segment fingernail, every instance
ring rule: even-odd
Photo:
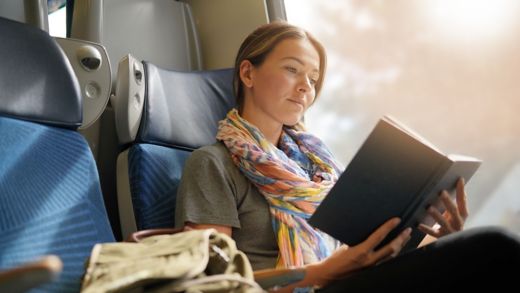
[[[407,227],[404,231],[405,234],[409,235],[411,233],[412,229],[409,227]]]
[[[399,218],[395,218],[395,220],[393,221],[395,225],[398,225],[401,221],[401,219]]]

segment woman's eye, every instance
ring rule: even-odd
[[[311,85],[315,85],[317,82],[317,80],[315,79],[310,79],[310,83]]]
[[[286,70],[292,73],[296,73],[297,71],[297,69],[293,67],[289,66],[284,67],[286,68]]]

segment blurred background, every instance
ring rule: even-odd
[[[423,0],[419,1],[399,0],[284,0],[288,21],[305,28],[321,40],[328,52],[328,68],[323,90],[317,103],[311,107],[306,117],[308,129],[324,140],[344,165],[348,163],[378,120],[385,114],[391,115],[420,134],[447,153],[456,153],[477,157],[483,160],[483,165],[467,185],[470,216],[466,226],[501,225],[520,233],[520,106],[520,29],[520,0]],[[49,0],[49,27],[51,35],[65,37],[65,0]]]
[[[307,125],[310,131],[320,136],[344,164],[348,163],[381,116],[388,113],[419,133],[446,153],[456,153],[477,157],[483,160],[483,164],[467,186],[470,215],[466,226],[501,225],[520,233],[520,83],[518,76],[520,69],[520,0],[424,0],[420,1],[396,0],[392,1],[372,0],[285,0],[288,21],[305,28],[322,41],[328,52],[328,67],[324,87],[317,103],[313,105],[306,116]]]

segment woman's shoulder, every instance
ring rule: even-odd
[[[218,141],[214,143],[214,144],[201,147],[192,152],[192,156],[195,157],[211,157],[221,159],[230,158],[230,155],[226,147],[222,142]]]
[[[221,142],[217,142],[211,145],[204,146],[194,151],[193,152],[187,162],[187,168],[184,170],[189,170],[200,175],[202,170],[205,172],[212,172],[211,177],[225,177],[232,181],[240,182],[244,183],[242,185],[247,183],[247,181],[233,161],[227,147]]]
[[[233,165],[231,157],[225,145],[221,142],[218,141],[211,145],[204,146],[195,150],[191,155],[189,161],[195,162],[199,162],[210,163],[220,165],[229,166],[229,164]]]

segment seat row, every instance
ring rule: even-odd
[[[83,120],[82,95],[79,82],[69,61],[57,41],[41,30],[16,22],[0,18],[0,55],[7,56],[0,67],[0,211],[0,270],[7,270],[36,260],[45,255],[57,255],[63,264],[63,270],[56,280],[36,288],[39,292],[78,292],[85,264],[95,243],[116,241],[107,216],[95,160],[86,140],[78,131]],[[111,101],[114,107],[121,153],[117,161],[118,204],[124,236],[143,229],[174,226],[175,195],[185,159],[193,149],[213,142],[218,122],[234,104],[231,69],[189,72],[175,72],[128,56],[119,66],[117,92]],[[20,281],[10,282],[0,272],[0,291],[13,291]]]

